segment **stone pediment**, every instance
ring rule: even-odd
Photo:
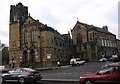
[[[77,22],[71,31],[74,32],[72,31],[77,31],[83,28],[85,28],[85,25],[87,24],[81,23],[78,21]]]
[[[30,16],[29,15],[24,24],[30,24],[36,22],[34,21],[37,21]]]

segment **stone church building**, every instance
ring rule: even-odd
[[[13,67],[22,66],[26,66],[31,65],[34,67],[47,67],[56,66],[56,61],[59,60],[64,65],[69,63],[70,52],[71,54],[72,41],[70,35],[70,33],[61,35],[57,30],[55,30],[51,27],[47,26],[47,25],[40,22],[38,21],[40,20],[36,20],[31,17],[30,14],[28,16],[28,7],[23,5],[22,3],[19,3],[15,5],[11,5],[10,10],[10,16],[9,33],[9,52],[10,58],[9,56],[10,63]]]

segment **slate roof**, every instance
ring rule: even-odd
[[[90,30],[95,30],[99,32],[110,34],[114,35],[114,34],[103,28],[98,27],[91,25],[86,25],[89,31]]]
[[[88,31],[93,30],[95,30],[99,32],[110,34],[114,35],[116,35],[103,28],[98,27],[93,25],[88,25],[88,24],[77,21],[77,22],[74,27],[71,31],[73,31],[76,25],[79,24],[84,25],[87,29]]]

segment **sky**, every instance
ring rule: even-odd
[[[0,0],[0,37],[1,42],[9,46],[9,21],[10,5],[15,5],[19,3],[20,1],[24,6],[28,6],[28,11],[32,17],[36,20],[38,19],[41,23],[46,24],[51,27],[58,31],[59,33],[64,34],[68,33],[74,26],[76,23],[78,19],[80,21],[78,22],[86,23],[90,25],[93,25],[101,28],[106,25],[108,26],[108,30],[112,33],[116,35],[117,39],[118,37],[118,4],[119,0]]]

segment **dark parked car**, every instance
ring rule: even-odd
[[[7,73],[2,74],[3,83],[4,82],[9,81],[13,81],[17,82],[21,84],[24,84],[26,82],[35,82],[41,79],[42,79],[42,78],[41,74],[37,71],[33,69],[29,68],[16,68],[12,70],[11,70]]]
[[[120,63],[116,63],[114,64],[110,64],[105,66],[99,71],[95,73],[91,74],[87,74],[80,77],[79,82],[81,84],[120,84]]]

